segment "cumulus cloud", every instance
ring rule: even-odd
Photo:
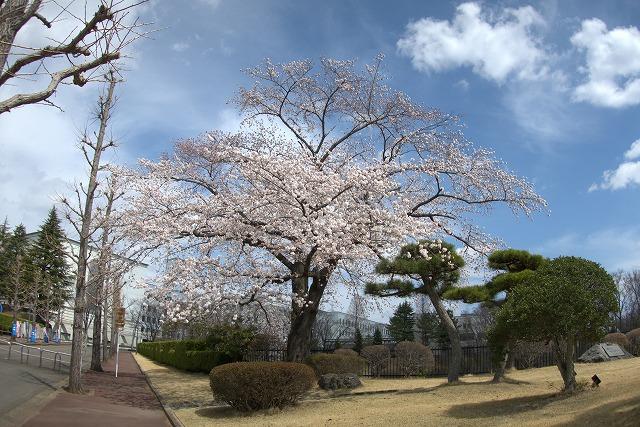
[[[588,191],[594,191],[600,189],[607,189],[616,190],[635,185],[640,185],[640,140],[638,138],[624,154],[625,161],[620,164],[615,170],[608,170],[603,173],[603,182],[599,184],[592,184]]]
[[[571,43],[586,54],[586,65],[583,69],[587,77],[587,81],[576,87],[574,93],[574,98],[579,101],[584,101],[599,106],[615,108],[620,108],[640,104],[640,32],[637,27],[617,28],[609,30],[604,22],[596,18],[582,21],[581,29],[571,37]]]
[[[483,12],[479,3],[463,3],[457,7],[453,21],[441,21],[430,18],[424,18],[409,24],[405,36],[398,41],[397,45],[400,52],[410,58],[415,68],[427,72],[436,72],[461,67],[471,67],[473,71],[486,79],[500,83],[509,78],[528,80],[538,79],[548,74],[547,62],[548,55],[538,38],[534,35],[535,30],[545,25],[543,17],[531,6],[526,6],[515,9],[508,8],[495,15]]]

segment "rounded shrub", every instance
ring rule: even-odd
[[[327,374],[342,374],[347,373],[360,374],[365,365],[365,361],[360,356],[335,352],[334,354],[322,353],[315,354],[310,356],[306,359],[306,363],[313,369],[317,377]]]
[[[610,333],[606,335],[603,339],[604,342],[610,343],[617,344],[624,348],[625,350],[630,351],[630,344],[629,340],[626,335],[621,333],[617,332],[615,333]]]
[[[354,356],[356,357],[360,355],[353,349],[341,348],[334,351],[334,354],[337,354],[349,356]]]
[[[626,335],[630,345],[629,350],[632,354],[636,356],[640,356],[640,328],[636,328],[628,332]]]
[[[405,376],[415,375],[420,374],[425,375],[433,369],[434,365],[434,357],[432,351],[421,343],[409,341],[402,341],[397,344],[395,348],[395,355],[398,366]]]
[[[214,397],[227,403],[235,409],[245,412],[276,407],[281,408],[295,404],[316,383],[316,378],[312,369],[305,364],[289,362],[237,362],[218,366],[210,371],[210,384]]]
[[[378,376],[381,374],[383,368],[387,366],[391,356],[389,348],[384,345],[370,345],[372,346],[367,346],[362,349],[361,355],[368,363],[373,375]]]

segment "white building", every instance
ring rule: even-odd
[[[138,287],[139,283],[144,283],[149,275],[147,264],[113,255],[119,261],[128,261],[135,265],[121,278],[120,296],[122,305],[125,309],[125,325],[120,335],[120,344],[129,347],[134,346],[144,338],[144,334],[140,334],[140,329],[142,316],[140,305],[144,298],[144,289]],[[52,326],[54,331],[59,329],[63,340],[72,340],[73,327],[75,287],[75,266],[74,256],[79,250],[79,242],[72,239],[66,238],[65,249],[69,255],[68,264],[71,268],[72,282],[70,293],[71,297],[67,302]],[[89,247],[89,262],[87,274],[87,300],[90,308],[88,318],[87,333],[90,343],[93,329],[93,310],[95,310],[95,289],[91,289],[91,275],[95,270],[99,250],[94,247]],[[37,240],[39,232],[27,233],[27,237],[32,243]],[[111,337],[111,321],[110,317],[107,321],[108,329],[108,336]],[[58,326],[58,317],[61,321]]]

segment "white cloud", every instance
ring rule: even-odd
[[[586,234],[568,233],[546,242],[534,251],[548,257],[567,256],[580,256],[597,262],[610,271],[636,268],[640,268],[640,227],[612,227],[598,230]]]
[[[182,52],[186,50],[190,47],[189,43],[183,42],[177,42],[172,44],[171,49],[178,52]]]
[[[216,9],[222,2],[222,0],[199,0],[200,2],[201,3],[205,5],[211,7],[209,8]]]
[[[616,190],[635,185],[640,185],[640,160],[635,160],[640,158],[640,139],[637,139],[625,153],[624,158],[628,161],[622,162],[615,170],[608,170],[603,173],[603,182],[599,184],[592,184],[589,189],[590,192],[600,189],[605,189]]]
[[[469,82],[465,79],[462,79],[457,82],[456,82],[455,86],[464,91],[468,90],[469,86],[470,86]]]
[[[538,79],[548,74],[546,63],[548,56],[540,42],[533,34],[533,30],[544,25],[545,21],[539,13],[529,5],[515,9],[507,8],[497,15],[482,12],[481,6],[477,3],[463,3],[457,7],[453,21],[439,21],[428,17],[409,24],[406,35],[397,42],[399,52],[410,57],[415,68],[424,72],[440,71],[467,66],[480,76],[500,83],[511,77],[524,80]]]
[[[579,49],[586,52],[586,66],[583,71],[587,74],[587,81],[575,88],[574,98],[579,101],[585,101],[602,107],[620,108],[640,104],[640,32],[637,27],[617,28],[608,31],[605,23],[596,18],[582,21],[581,29],[571,37],[571,43]]]
[[[634,160],[640,157],[640,139],[637,139],[637,140],[633,142],[629,150],[626,151],[624,155],[625,159],[630,160]]]

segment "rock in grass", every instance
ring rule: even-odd
[[[318,382],[321,389],[327,390],[350,389],[358,387],[362,385],[361,381],[356,374],[350,373],[343,374],[326,374],[321,376]]]

